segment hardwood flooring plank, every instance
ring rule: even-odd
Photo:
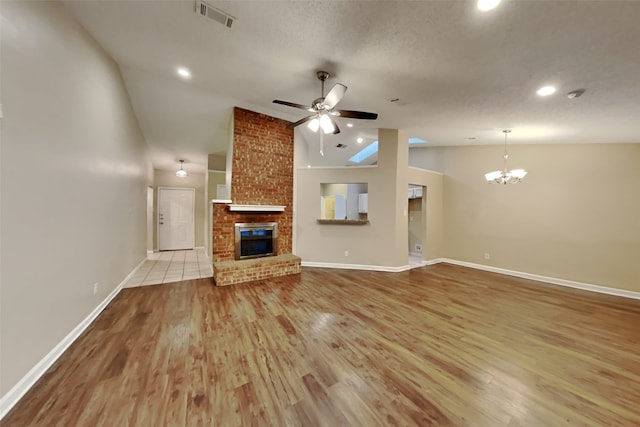
[[[301,274],[225,287],[214,287],[210,278],[123,290],[1,422],[1,426],[377,426],[639,426],[640,416],[640,301],[570,289],[441,263],[400,273],[304,268]]]

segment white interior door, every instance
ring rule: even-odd
[[[159,250],[172,250],[193,249],[195,245],[194,239],[195,233],[195,189],[183,188],[158,188],[158,246]]]

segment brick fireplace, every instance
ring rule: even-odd
[[[226,285],[296,273],[300,273],[300,258],[292,255],[293,189],[293,131],[286,128],[289,122],[236,107],[234,111],[234,126],[231,189],[231,196],[234,205],[284,206],[283,212],[231,211],[228,204],[213,204],[213,238],[212,243],[214,278],[217,285]],[[239,260],[235,260],[235,223],[270,223],[277,222],[278,227],[277,256]]]

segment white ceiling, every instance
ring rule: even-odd
[[[306,112],[271,103],[275,98],[307,105],[320,94],[320,84],[314,73],[320,69],[332,72],[326,91],[337,81],[349,87],[338,108],[378,112],[378,121],[355,121],[352,130],[346,127],[347,119],[338,119],[343,133],[325,137],[326,157],[313,156],[315,164],[346,164],[346,159],[377,137],[377,127],[397,128],[428,141],[428,145],[502,144],[502,129],[511,128],[510,143],[589,143],[640,142],[640,1],[531,1],[505,0],[495,11],[479,12],[472,1],[373,2],[365,1],[216,1],[211,4],[237,18],[231,29],[195,14],[195,1],[89,1],[65,2],[68,9],[119,64],[141,127],[151,148],[156,169],[177,169],[177,159],[184,158],[187,171],[204,171],[208,154],[225,153],[232,106],[238,106],[293,121],[303,118]],[[557,85],[558,93],[546,98],[537,97],[535,90],[546,84]],[[179,64],[192,70],[193,78],[185,82],[174,74]],[[588,91],[581,97],[570,101],[565,93],[583,87]],[[316,151],[318,135],[302,130]],[[355,142],[357,135],[366,138],[361,146]],[[333,147],[340,142],[349,146],[346,150]]]

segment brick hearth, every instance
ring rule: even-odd
[[[226,285],[296,273],[300,273],[300,258],[292,255],[293,187],[293,131],[286,128],[288,122],[275,118],[235,107],[234,112],[234,139],[231,188],[231,195],[234,204],[259,205],[276,205],[285,206],[284,212],[230,212],[227,204],[213,204],[213,256],[214,278],[217,285]],[[278,222],[278,256],[235,261],[234,225],[239,222]]]

